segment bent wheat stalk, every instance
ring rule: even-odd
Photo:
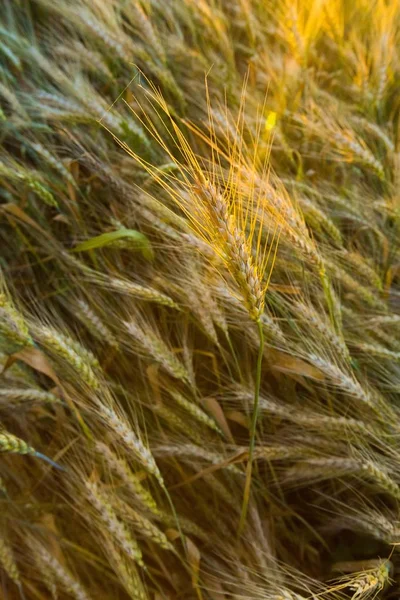
[[[270,205],[267,192],[271,187],[267,165],[263,166],[261,177],[257,175],[258,165],[250,163],[237,136],[228,140],[229,152],[218,146],[207,85],[206,85],[209,131],[208,137],[186,122],[188,128],[212,149],[212,163],[206,168],[201,164],[180,127],[173,118],[166,102],[155,86],[148,82],[150,87],[149,100],[160,112],[172,128],[181,158],[180,162],[173,152],[155,131],[151,117],[142,117],[134,111],[135,116],[148,129],[174,164],[183,182],[182,187],[177,188],[175,177],[169,179],[161,171],[144,160],[121,141],[116,140],[152,177],[166,192],[187,218],[191,229],[203,240],[214,249],[221,262],[236,283],[241,300],[251,319],[258,327],[259,344],[255,382],[253,410],[249,434],[249,452],[246,479],[238,535],[242,534],[245,525],[250,495],[253,457],[258,416],[264,336],[261,318],[264,312],[265,297],[276,256],[280,233],[284,227],[283,218]],[[243,93],[236,123],[238,133],[243,130],[244,97]],[[252,174],[244,181],[243,174],[249,171],[250,165]],[[221,167],[222,162],[226,163],[226,173]]]

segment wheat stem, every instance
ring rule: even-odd
[[[250,432],[249,455],[246,470],[246,476],[244,492],[238,531],[238,538],[242,535],[245,525],[247,514],[251,488],[252,472],[253,459],[255,446],[256,431],[259,412],[259,406],[261,379],[263,354],[264,350],[264,335],[261,321],[260,318],[257,322],[260,343],[259,344],[259,348],[257,362],[256,377],[253,409]]]

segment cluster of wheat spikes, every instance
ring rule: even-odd
[[[0,11],[0,597],[9,600],[250,600],[365,599],[399,594],[397,575],[400,538],[400,151],[400,3],[388,0],[2,0]]]

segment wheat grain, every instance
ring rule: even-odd
[[[227,264],[239,286],[246,306],[252,319],[258,321],[264,309],[264,289],[257,266],[254,262],[251,250],[245,237],[235,224],[233,217],[229,214],[227,202],[210,181],[204,180],[196,186],[198,193],[203,197],[212,219],[215,223],[215,227],[221,237],[226,254]]]
[[[83,44],[76,40],[74,40],[70,47],[64,46],[62,45],[58,46],[56,50],[58,55],[65,57],[69,57],[75,59],[88,70],[97,72],[97,74],[101,74],[108,79],[112,79],[113,75],[111,71],[108,67],[101,54],[87,47]]]
[[[157,455],[162,456],[176,457],[181,458],[186,461],[190,461],[194,458],[211,463],[216,466],[236,474],[241,474],[237,467],[233,465],[227,464],[223,456],[217,454],[195,445],[186,443],[178,446],[164,445],[160,445],[155,448],[153,452]]]
[[[32,142],[34,143],[30,143],[30,147],[39,155],[46,160],[49,165],[60,173],[63,178],[75,187],[76,184],[74,179],[68,170],[60,160],[56,158],[41,144],[37,142]]]
[[[85,383],[91,388],[95,390],[99,387],[99,382],[92,368],[98,366],[98,361],[91,353],[74,340],[50,327],[43,326],[37,329],[37,334],[38,340],[57,356],[65,360],[67,364],[71,366],[80,376]]]
[[[382,180],[384,180],[385,176],[384,168],[378,159],[376,159],[368,147],[360,141],[354,139],[351,133],[342,133],[338,131],[334,135],[332,141],[336,144],[339,149],[345,153],[350,153],[350,156],[354,156],[355,160],[361,164],[368,167]]]
[[[360,254],[353,252],[346,252],[342,254],[344,259],[354,271],[354,267],[363,279],[370,285],[372,285],[378,289],[378,290],[382,290],[382,282],[380,277],[375,271],[366,261]]]
[[[112,347],[117,348],[119,347],[117,339],[91,307],[83,300],[79,300],[77,303],[79,309],[78,316],[87,327],[90,332],[99,340],[104,341]]]
[[[140,343],[141,347],[173,377],[182,381],[189,382],[189,376],[185,368],[170,350],[164,342],[158,337],[156,333],[149,328],[144,329],[133,321],[125,322],[126,328],[136,341]]]
[[[118,416],[113,409],[100,404],[99,407],[105,423],[107,425],[111,428],[124,443],[127,449],[133,452],[134,456],[141,462],[148,472],[154,475],[162,487],[164,487],[164,483],[162,477],[151,452],[123,419]]]
[[[110,540],[106,538],[103,540],[108,559],[110,560],[120,581],[132,600],[148,600],[149,597],[141,580],[138,572],[135,566],[132,562],[125,560],[124,555],[119,552],[117,546]]]
[[[133,55],[125,48],[123,44],[114,37],[95,17],[85,10],[80,12],[78,24],[79,24],[88,30],[87,31],[97,37],[116,54],[119,58],[128,63],[132,61]]]
[[[153,407],[154,414],[156,414],[167,422],[171,430],[175,432],[176,431],[186,434],[190,438],[197,444],[201,444],[203,440],[203,436],[201,434],[196,428],[176,414],[175,412],[163,404],[159,404]]]
[[[130,521],[142,536],[152,541],[162,548],[162,549],[174,552],[174,549],[163,532],[146,517],[142,515],[122,501],[118,499],[114,499],[114,504],[118,512],[126,519]]]
[[[341,246],[343,241],[340,231],[321,209],[313,204],[312,201],[304,197],[300,197],[300,204],[305,214],[305,218],[309,225],[318,231],[329,233],[328,234],[332,240]]]
[[[355,345],[362,353],[368,355],[372,357],[380,358],[386,360],[390,360],[396,362],[400,362],[400,352],[397,352],[390,350],[383,346],[376,344],[369,343],[363,342],[356,342]]]
[[[105,459],[111,470],[115,472],[121,479],[127,487],[128,490],[150,511],[157,516],[161,514],[156,502],[150,492],[143,486],[139,477],[134,473],[131,470],[128,463],[123,459],[118,457],[108,446],[101,442],[96,442],[96,448],[99,453]]]
[[[36,456],[36,451],[23,440],[15,436],[4,431],[0,431],[0,452],[5,453],[13,453],[17,454],[26,455]]]
[[[166,56],[162,45],[154,29],[150,20],[137,0],[133,1],[135,2],[130,3],[128,8],[130,12],[129,17],[132,22],[140,33],[148,42],[148,44],[152,51],[154,50],[162,62],[166,64]]]
[[[74,578],[72,574],[41,544],[35,541],[31,541],[30,544],[35,555],[36,554],[43,564],[60,584],[69,595],[76,600],[89,600],[91,599],[78,580]]]
[[[183,408],[198,421],[203,424],[217,432],[221,433],[220,429],[212,418],[207,415],[204,411],[193,402],[188,401],[184,396],[177,391],[172,389],[170,392],[177,404]]]
[[[31,388],[33,389],[18,388],[14,387],[12,388],[0,388],[0,406],[3,405],[4,407],[12,405],[10,403],[16,404],[29,402],[42,403],[59,404],[61,401],[55,394],[42,390]]]
[[[31,346],[33,342],[26,324],[23,318],[13,306],[4,293],[3,294],[0,289],[0,348],[7,354],[11,354],[19,350],[25,346]]]
[[[166,295],[154,289],[130,281],[114,278],[109,278],[104,284],[109,288],[119,293],[133,296],[146,301],[177,309],[180,307],[170,298]],[[98,283],[96,280],[94,280],[94,283]],[[102,283],[98,282],[102,285]]]
[[[4,570],[13,582],[19,587],[21,587],[21,582],[19,570],[15,561],[12,550],[5,538],[3,534],[0,537],[0,564]]]
[[[90,481],[86,481],[85,485],[87,497],[90,502],[96,510],[103,525],[108,529],[114,540],[129,558],[133,560],[141,566],[144,566],[141,551],[135,539],[130,534],[124,523],[118,518],[104,491],[100,489],[99,485]]]
[[[353,377],[347,374],[341,369],[334,364],[314,354],[309,354],[308,358],[312,364],[322,371],[330,380],[332,384],[333,384],[349,395],[368,405],[374,404],[371,396],[367,391],[363,389],[359,382]]]
[[[369,477],[375,482],[384,490],[388,492],[391,496],[397,500],[400,500],[400,487],[380,466],[376,464],[371,461],[368,461],[363,463],[361,467],[364,473]]]
[[[313,327],[316,330],[331,344],[338,354],[338,356],[345,360],[349,360],[349,353],[344,341],[337,336],[335,332],[329,324],[322,321],[317,312],[311,307],[299,302],[295,302],[293,306],[298,314],[309,322]]]

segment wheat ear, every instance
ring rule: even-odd
[[[12,550],[8,543],[3,535],[0,535],[0,563],[4,570],[12,581],[21,589],[21,582],[19,570],[15,561]]]
[[[105,444],[101,442],[96,442],[96,448],[99,453],[106,461],[111,470],[115,472],[119,476],[126,486],[139,501],[150,511],[158,517],[161,513],[157,506],[156,502],[150,492],[143,486],[139,477],[133,473],[128,464],[124,459],[120,458]]]
[[[48,551],[38,542],[32,542],[32,549],[35,554],[37,554],[44,566],[45,566],[64,589],[74,600],[91,600],[91,599],[78,580],[74,578],[72,574]]]
[[[29,446],[26,442],[19,438],[7,432],[3,431],[0,434],[0,453],[8,453],[13,454],[28,455],[39,458],[47,462],[54,467],[60,470],[64,469],[59,465],[46,456],[36,451],[33,447]]]
[[[123,522],[118,517],[109,501],[107,496],[97,483],[90,481],[86,481],[85,484],[87,497],[99,516],[100,520],[110,533],[115,541],[128,557],[135,561],[139,566],[144,566],[142,557],[142,553],[135,539],[133,538]]]
[[[134,456],[138,459],[148,472],[155,476],[159,483],[164,489],[164,482],[153,456],[150,450],[148,449],[125,421],[119,417],[113,409],[99,404],[104,421],[117,435],[120,440],[122,440],[126,448],[133,452]]]

